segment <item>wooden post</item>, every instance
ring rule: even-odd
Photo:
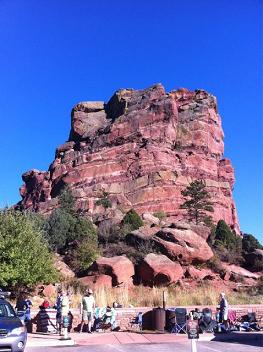
[[[166,307],[166,293],[167,292],[163,291],[163,308],[165,311]]]

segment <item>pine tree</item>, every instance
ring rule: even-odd
[[[214,210],[210,201],[210,196],[205,188],[205,184],[203,180],[198,180],[191,182],[189,186],[184,190],[180,193],[184,196],[185,202],[179,207],[187,210],[189,221],[195,221],[196,224],[205,223],[205,224],[212,223],[212,217],[207,215],[207,212],[213,212]]]

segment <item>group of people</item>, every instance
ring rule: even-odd
[[[82,298],[81,305],[81,317],[82,317],[79,331],[83,332],[85,326],[85,331],[91,333],[99,327],[100,323],[105,323],[112,327],[114,327],[116,313],[114,308],[107,307],[103,308],[96,307],[92,289],[87,289]],[[58,293],[54,308],[56,309],[56,330],[62,334],[64,329],[67,328],[65,323],[70,315],[70,297],[67,291],[61,290]],[[31,319],[31,312],[32,302],[25,294],[21,294],[18,299],[15,307],[17,312],[27,325]],[[219,305],[216,317],[217,322],[222,324],[225,330],[228,330],[228,303],[225,294],[221,292]],[[43,310],[50,308],[49,302],[45,299],[40,307]]]

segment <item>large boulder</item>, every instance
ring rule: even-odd
[[[155,245],[164,255],[168,256],[171,260],[178,261],[183,264],[198,263],[205,262],[213,257],[214,254],[204,238],[200,236],[188,226],[174,226],[174,223],[172,227],[155,227],[145,226],[141,227],[137,230],[131,232],[127,237],[127,241],[132,245],[151,240],[155,243]]]
[[[211,249],[205,240],[201,237],[191,230],[185,230],[170,228],[163,228],[156,233],[153,237],[154,242],[159,245],[162,250],[167,256],[173,260],[177,260],[182,263],[187,264],[194,262],[205,262],[213,257],[213,253]]]
[[[135,273],[133,264],[127,257],[123,255],[124,256],[117,256],[109,258],[105,257],[101,257],[94,262],[89,271],[89,275],[109,275],[112,279],[112,286],[117,286],[123,284],[132,284],[132,278]]]
[[[245,278],[254,279],[256,280],[259,279],[260,275],[256,273],[253,273],[243,268],[233,264],[222,263],[223,268],[228,272],[234,276]],[[231,280],[231,275],[230,278]]]
[[[76,141],[83,140],[87,138],[91,138],[95,136],[99,129],[104,129],[109,123],[106,114],[104,110],[104,102],[83,102],[78,104],[74,107],[72,111],[71,126],[70,139]]]
[[[188,222],[181,221],[170,224],[168,223],[170,225],[165,227],[172,227],[176,229],[183,230],[191,230],[204,239],[207,240],[211,232],[211,228],[208,227],[200,224],[196,224],[189,222]]]
[[[140,264],[138,268],[138,274],[140,279],[142,283],[152,286],[169,285],[177,282],[183,275],[183,270],[180,264],[172,261],[164,255],[155,254],[150,252],[143,260]]]
[[[71,279],[75,277],[75,274],[70,268],[63,260],[63,259],[60,255],[56,254],[55,256],[54,263],[55,268],[58,270],[64,279]]]
[[[185,276],[186,278],[190,278],[196,280],[201,280],[212,279],[218,276],[209,269],[204,269],[200,270],[191,265],[186,269]]]

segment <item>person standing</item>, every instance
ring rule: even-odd
[[[61,323],[62,327],[61,328],[60,335],[65,335],[65,333],[64,329],[68,329],[69,316],[70,306],[70,302],[68,293],[65,291],[62,292],[61,303]],[[65,324],[66,322],[66,326]]]
[[[93,291],[90,289],[88,289],[85,293],[82,300],[81,310],[82,316],[82,320],[80,328],[80,333],[81,331],[82,333],[84,324],[88,324],[88,333],[91,333],[91,330],[94,312],[95,306],[95,300],[93,295]]]
[[[20,314],[21,321],[22,319],[26,325],[30,322],[31,318],[31,309],[32,303],[30,299],[28,299],[25,293],[21,293],[17,300],[16,305],[15,307],[18,314]]]
[[[222,292],[220,295],[220,320],[224,325],[226,332],[228,329],[228,303],[226,297],[225,298],[225,293]]]
[[[57,311],[56,316],[56,327],[58,332],[60,333],[61,332],[61,328],[62,320],[61,322],[62,312],[62,302],[63,296],[61,291],[59,291],[57,297],[55,307]]]

